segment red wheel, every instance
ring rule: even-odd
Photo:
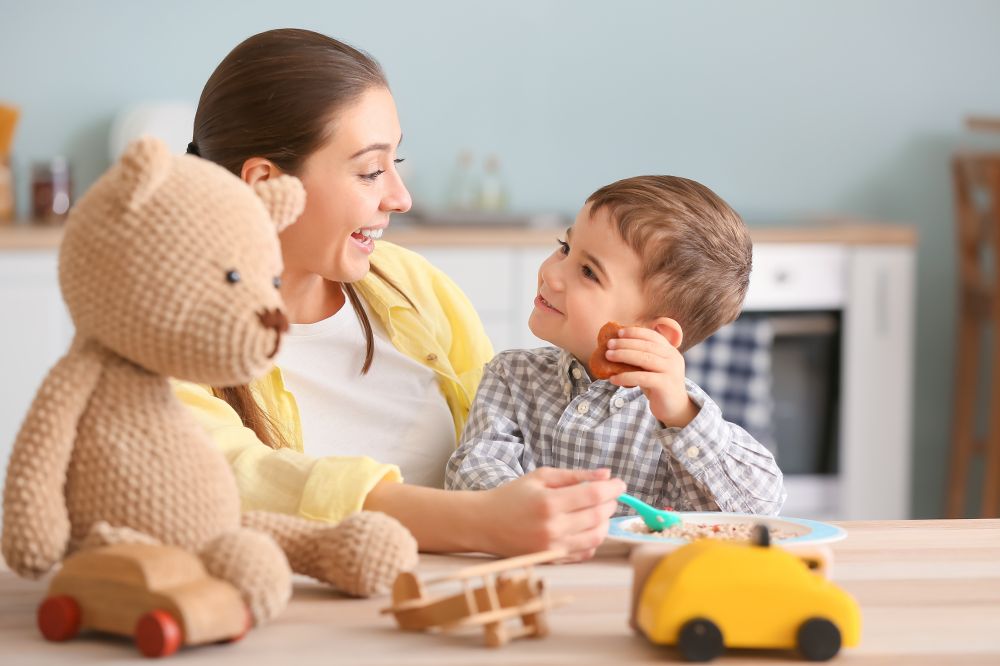
[[[79,604],[71,597],[65,595],[46,598],[40,605],[37,612],[37,624],[44,638],[50,641],[66,641],[74,637],[79,631],[81,624],[81,610]]]
[[[181,630],[176,620],[169,613],[159,610],[155,610],[143,615],[138,621],[135,628],[135,642],[140,652],[147,657],[164,657],[175,653],[181,644]]]

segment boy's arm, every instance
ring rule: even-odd
[[[482,380],[477,391],[458,447],[447,463],[445,478],[445,488],[451,490],[483,490],[498,487],[525,474],[521,462],[525,447],[522,432],[515,416],[514,401],[501,368],[500,359],[496,359],[485,367]]]
[[[782,474],[771,453],[745,430],[724,420],[717,404],[693,382],[687,381],[686,385],[691,398],[700,408],[697,416],[685,428],[664,428],[660,433],[660,443],[669,453],[674,464],[676,487],[670,502],[675,508],[688,510],[714,510],[765,515],[777,515],[786,498]]]

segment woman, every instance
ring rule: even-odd
[[[379,65],[368,56],[329,37],[303,30],[283,29],[254,35],[235,48],[210,77],[200,98],[190,152],[219,163],[250,184],[285,173],[300,177],[308,194],[303,217],[281,234],[284,267],[280,287],[292,325],[272,372],[249,387],[211,388],[182,384],[177,391],[214,436],[232,464],[246,509],[266,508],[334,522],[360,509],[382,511],[406,524],[424,551],[484,551],[505,555],[562,547],[575,559],[590,557],[604,536],[623,483],[610,479],[607,470],[539,470],[496,490],[477,492],[440,490],[444,467],[461,431],[482,370],[493,352],[474,309],[453,282],[417,255],[379,240],[393,212],[406,212],[412,202],[396,168],[402,135],[392,95]],[[401,482],[404,475],[423,485]]]

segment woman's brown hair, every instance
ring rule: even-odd
[[[379,64],[370,56],[328,36],[302,29],[277,29],[256,34],[236,46],[216,68],[203,89],[194,121],[193,139],[187,151],[219,164],[239,176],[245,161],[252,157],[264,157],[284,172],[294,175],[300,173],[306,158],[324,145],[329,138],[330,121],[340,110],[356,101],[371,88],[388,88],[387,80]],[[213,392],[232,406],[247,427],[252,429],[260,440],[275,449],[289,445],[281,429],[255,400],[248,385],[233,387],[213,387]],[[367,373],[373,358],[374,343],[371,325],[355,288],[345,282],[342,287],[364,331],[367,352],[361,373]],[[373,266],[371,271],[395,288],[391,280]]]

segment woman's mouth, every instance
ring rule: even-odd
[[[374,249],[375,241],[381,238],[384,231],[384,227],[378,228],[360,228],[354,231],[351,235],[352,240],[366,252],[371,253]]]

